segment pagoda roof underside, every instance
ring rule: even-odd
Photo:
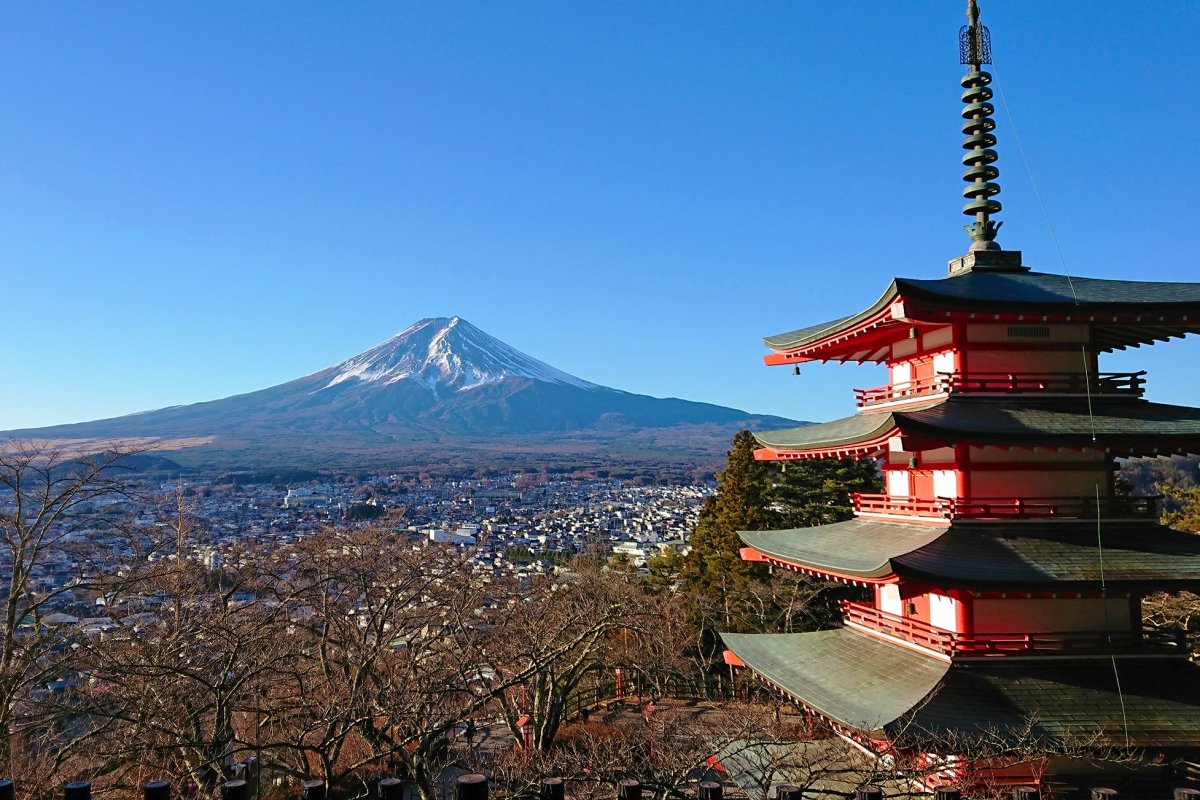
[[[1178,659],[1115,660],[1117,676],[1108,659],[1012,660],[975,665],[948,664],[848,628],[799,634],[721,634],[726,645],[749,667],[784,692],[832,720],[860,731],[886,734],[895,741],[915,743],[951,739],[957,747],[969,748],[972,735],[988,739],[1026,740],[1031,745],[1124,745],[1155,750],[1200,748],[1200,667]]]
[[[902,298],[906,302],[907,318],[937,321],[937,312],[961,312],[1002,315],[1005,320],[1027,315],[1031,323],[1045,316],[1060,321],[1078,321],[1092,323],[1098,346],[1104,350],[1119,349],[1200,331],[1200,283],[1171,283],[1079,278],[1047,273],[1016,271],[972,271],[938,279],[895,278],[877,302],[861,312],[763,339],[767,346],[777,352],[796,350],[855,330],[859,325],[879,316],[895,301]]]
[[[978,589],[1024,588],[1045,590],[1066,585],[1091,588],[1101,583],[1100,545],[1102,545],[1104,582],[1112,586],[1151,585],[1166,589],[1200,586],[1200,536],[1169,529],[1151,522],[1102,521],[1098,532],[1096,521],[1066,522],[955,522],[944,527],[889,522],[872,519],[856,519],[828,525],[790,530],[738,532],[743,542],[771,559],[828,574],[873,579],[894,575],[941,585]]]
[[[769,461],[775,453],[791,451],[819,456],[838,451],[867,453],[883,450],[885,439],[900,433],[926,438],[932,444],[967,443],[1021,446],[1067,447],[1109,447],[1124,454],[1193,453],[1200,451],[1200,409],[1129,399],[1093,399],[1090,412],[1086,400],[1038,400],[1011,396],[996,398],[953,395],[914,409],[865,413],[829,422],[753,434],[768,451],[764,457]]]

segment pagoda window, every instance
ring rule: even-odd
[[[911,492],[910,483],[910,473],[903,470],[888,470],[885,472],[887,483],[887,488],[889,496],[894,497],[909,497]]]
[[[912,373],[912,365],[908,362],[900,362],[891,366],[891,376],[893,389],[898,391],[906,389],[911,385]]]
[[[903,608],[900,591],[898,584],[883,584],[879,590],[879,594],[880,610],[898,617],[903,615]]]
[[[943,351],[934,355],[932,363],[934,374],[952,374],[956,372],[956,354],[952,351]]]
[[[958,479],[956,471],[952,470],[935,470],[933,473],[933,497],[938,498],[944,497],[949,498],[957,497],[958,491]]]
[[[931,626],[957,632],[958,628],[958,602],[954,598],[936,593],[929,593],[929,619]]]

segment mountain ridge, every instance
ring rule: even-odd
[[[178,461],[226,466],[247,461],[415,462],[449,454],[495,458],[518,452],[597,460],[606,457],[712,461],[722,455],[733,433],[745,427],[786,426],[804,423],[676,398],[654,398],[588,382],[523,353],[456,316],[424,318],[377,345],[329,367],[285,383],[229,397],[86,422],[2,432],[8,438],[37,438],[70,444],[91,440],[128,440],[155,447]]]

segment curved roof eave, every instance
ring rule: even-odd
[[[1141,313],[1152,307],[1200,315],[1200,283],[1132,281],[1088,278],[1029,271],[971,271],[936,279],[894,278],[879,299],[874,304],[860,312],[796,330],[766,337],[763,341],[769,349],[779,352],[805,347],[837,334],[879,313],[899,297],[919,301],[930,301],[957,306],[968,303],[973,307],[1011,311],[1021,308],[1043,310],[1065,309],[1078,310],[1081,304],[1098,311]],[[1152,336],[1128,334],[1111,347],[1122,347],[1132,343],[1157,340],[1166,335],[1179,335],[1200,330],[1200,318],[1195,326],[1189,324],[1179,331],[1172,327],[1163,334]]]
[[[909,578],[935,583],[943,582],[979,589],[1001,587],[1040,588],[1069,585],[1093,587],[1103,585],[1167,585],[1184,588],[1200,585],[1200,536],[1171,530],[1153,522],[1102,520],[1099,530],[1095,521],[1070,522],[1063,520],[1040,525],[1018,522],[965,523],[952,526],[949,535],[933,538],[924,545],[893,557],[892,565],[897,573]],[[1103,569],[1097,553],[1097,544],[1103,545]]]
[[[860,413],[828,422],[793,428],[759,432],[752,434],[762,447],[781,449],[821,448],[853,444],[866,440],[877,438],[896,426],[895,415],[890,412]]]
[[[871,732],[881,731],[917,706],[937,688],[950,668],[950,662],[925,656],[848,629],[841,628],[807,633],[787,634],[719,634],[727,647],[751,669],[768,681],[822,715],[855,729]]]
[[[893,573],[892,559],[920,549],[942,536],[948,528],[941,526],[882,522],[877,520],[853,519],[841,522],[807,528],[769,531],[737,531],[738,535],[745,544],[772,558],[821,571],[862,578],[880,578]],[[853,536],[853,546],[846,546]]]
[[[893,412],[893,424],[905,432],[937,438],[984,443],[1078,446],[1111,446],[1136,445],[1147,451],[1157,447],[1169,450],[1183,448],[1190,450],[1200,446],[1200,409],[1138,400],[1094,400],[1091,408],[1029,398],[1024,402],[1015,402],[1011,397],[1003,400],[951,396],[941,403]]]
[[[843,330],[878,313],[891,304],[898,295],[897,280],[893,280],[880,298],[871,306],[860,312],[797,330],[766,337],[763,340],[767,347],[776,351],[789,350],[818,341]]]

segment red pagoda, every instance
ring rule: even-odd
[[[1141,598],[1151,592],[1200,589],[1200,537],[1158,525],[1155,499],[1121,495],[1114,482],[1118,458],[1200,453],[1200,410],[1143,400],[1144,373],[1101,373],[1099,354],[1200,332],[1200,284],[1102,280],[1031,271],[1018,252],[997,245],[997,174],[988,35],[971,0],[960,40],[966,207],[972,244],[941,279],[894,279],[876,302],[858,313],[766,339],[768,366],[823,361],[887,364],[889,384],[857,392],[857,414],[832,422],[756,434],[761,461],[852,457],[878,460],[886,480],[883,494],[853,496],[854,520],[806,529],[741,532],[744,559],[873,589],[872,602],[843,602],[845,627],[808,634],[723,635],[730,664],[746,667],[856,743],[879,754],[912,743],[1020,736],[1054,753],[1083,742],[1166,756],[1164,763],[1200,752],[1200,676],[1182,632],[1154,629],[1142,622]],[[1063,761],[1020,766],[1006,775],[1013,783],[1068,777],[1080,769]],[[970,765],[942,751],[945,780],[961,781]]]

